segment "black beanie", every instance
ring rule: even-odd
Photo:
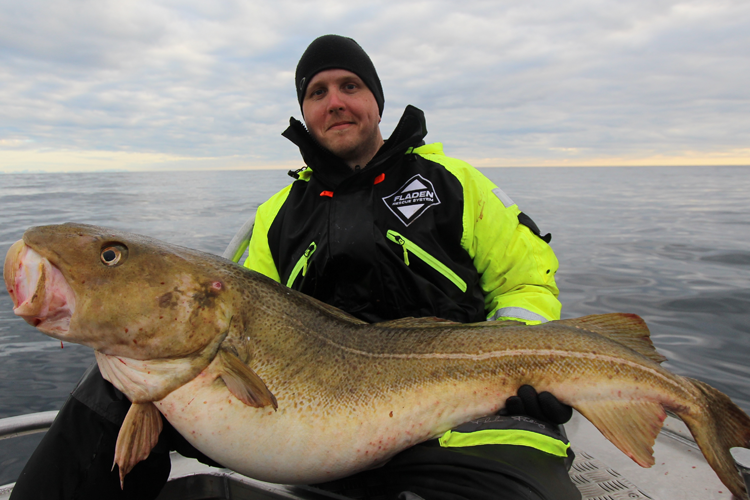
[[[295,79],[298,98],[301,109],[309,82],[319,72],[330,69],[342,69],[350,71],[362,79],[374,96],[378,105],[380,117],[382,116],[384,105],[384,98],[381,84],[374,66],[369,57],[357,42],[350,38],[337,35],[325,35],[316,39],[310,44],[301,57],[296,69]]]

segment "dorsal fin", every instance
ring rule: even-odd
[[[519,327],[528,326],[523,321],[506,319],[504,320],[490,320],[480,323],[472,323],[472,325],[477,326],[483,326],[506,327]]]
[[[410,317],[406,317],[393,320],[389,320],[374,324],[379,327],[392,328],[413,328],[436,327],[451,325],[456,325],[461,324],[456,322],[436,317],[422,317],[418,318]]]
[[[340,319],[352,324],[366,324],[368,323],[340,309],[307,295],[301,295],[302,298],[310,302],[318,308],[325,311],[336,318]]]
[[[454,325],[461,325],[462,328],[493,328],[509,326],[527,326],[522,322],[511,320],[486,321],[474,323],[462,323],[437,317],[422,317],[418,318],[410,317],[396,319],[381,322],[373,324],[379,327],[392,328],[413,328],[440,327]]]
[[[571,326],[601,335],[619,343],[658,363],[664,362],[666,358],[657,352],[650,338],[650,332],[644,320],[639,315],[624,313],[612,313],[600,315],[593,315],[557,321],[554,323]]]

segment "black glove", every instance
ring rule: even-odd
[[[538,394],[532,386],[528,385],[523,385],[518,390],[516,396],[512,396],[507,399],[505,408],[499,414],[511,416],[518,415],[525,415],[536,419],[546,421],[558,425],[568,422],[572,416],[572,407],[562,403],[553,395],[546,391]]]

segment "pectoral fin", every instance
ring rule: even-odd
[[[666,417],[666,412],[660,403],[645,401],[593,401],[575,405],[576,409],[595,425],[603,435],[622,451],[642,467],[650,467],[654,464],[653,447],[656,438],[662,427],[663,422]]]
[[[272,394],[263,381],[254,371],[247,366],[234,354],[223,349],[219,353],[222,360],[221,377],[230,392],[246,405],[259,408],[271,405],[275,411],[278,407],[276,397]]]
[[[120,483],[122,488],[125,477],[137,463],[147,458],[153,448],[157,443],[163,425],[161,415],[153,403],[133,403],[125,418],[117,438],[113,468],[115,464],[119,466]]]

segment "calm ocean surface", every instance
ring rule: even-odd
[[[648,323],[658,350],[670,359],[665,365],[674,372],[704,380],[730,396],[750,413],[750,194],[750,167],[663,167],[655,168],[501,168],[484,170],[544,231],[553,233],[552,245],[561,263],[557,276],[564,318],[619,311],[640,314]],[[220,254],[233,235],[255,208],[270,195],[292,181],[282,170],[156,173],[16,174],[0,175],[0,257],[31,226],[72,221],[107,226],[153,236],[169,242]],[[50,339],[13,315],[9,295],[0,292],[0,418],[33,412],[59,409],[77,380],[94,359],[91,349]],[[0,485],[14,480],[39,436],[0,442]]]

